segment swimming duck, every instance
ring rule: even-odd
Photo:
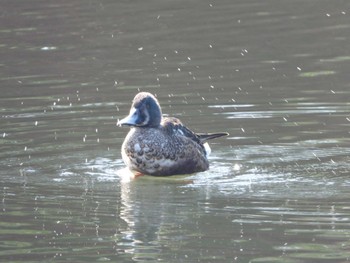
[[[117,126],[130,126],[131,128],[122,145],[121,150],[123,160],[127,167],[134,173],[158,176],[164,176],[182,174],[187,174],[204,171],[209,168],[209,163],[207,157],[210,152],[210,148],[206,141],[215,138],[228,135],[227,133],[196,134],[184,126],[179,119],[172,117],[163,117],[160,105],[157,99],[151,93],[145,92],[140,92],[134,97],[130,111],[128,116],[118,121]]]

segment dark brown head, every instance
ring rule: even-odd
[[[140,92],[134,97],[132,105],[128,116],[119,121],[118,121],[117,125],[122,126],[122,125],[140,127],[157,127],[161,124],[162,114],[160,106],[157,100],[151,93],[145,92]]]

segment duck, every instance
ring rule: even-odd
[[[135,174],[142,175],[163,176],[191,174],[208,170],[209,166],[208,156],[211,151],[207,141],[216,138],[229,135],[227,132],[211,133],[196,133],[187,128],[178,118],[172,117],[164,117],[159,103],[156,97],[152,94],[148,92],[139,92],[134,98],[128,115],[117,122],[117,126],[128,126],[130,129],[123,142],[121,148],[121,153],[123,161],[129,170]]]

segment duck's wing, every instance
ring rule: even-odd
[[[179,119],[172,117],[164,117],[161,124],[163,127],[165,129],[170,133],[174,134],[178,136],[184,136],[189,138],[199,144],[202,145],[202,143],[199,136],[195,133],[193,132],[185,126],[183,125]]]
[[[203,145],[206,141],[220,137],[230,135],[226,132],[212,133],[195,133],[182,124],[180,120],[176,118],[172,117],[165,117],[167,118],[163,118],[162,125],[164,128],[169,129],[169,132],[171,132],[177,135],[179,135],[187,137],[191,139],[199,144]]]

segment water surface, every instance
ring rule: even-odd
[[[196,1],[35,1],[1,1],[0,22],[0,81],[1,85],[0,108],[0,196],[0,261],[13,262],[55,261],[60,262],[285,262],[348,262],[350,257],[350,195],[349,164],[350,158],[349,51],[350,4],[346,1]],[[140,90],[156,93],[165,114],[178,117],[194,131],[203,132],[227,131],[231,136],[213,141],[209,172],[164,178],[143,177],[133,180],[117,175],[124,168],[119,149],[128,129],[115,127],[117,120],[127,114],[133,97]]]

